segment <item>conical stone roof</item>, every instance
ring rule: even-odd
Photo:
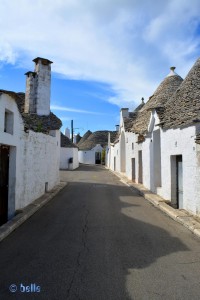
[[[133,125],[133,123],[137,117],[138,113],[143,107],[145,105],[144,98],[140,99],[142,100],[141,104],[135,108],[135,109],[133,112],[129,112],[129,116],[128,118],[126,117],[122,120],[124,120],[124,127],[126,132],[132,131],[131,130],[131,129]]]
[[[72,142],[67,136],[66,136],[62,133],[61,132],[60,139],[60,143],[61,147],[66,148],[79,148],[73,143]]]
[[[196,122],[200,121],[200,57],[194,65],[182,83],[173,95],[169,101],[165,104],[164,111],[161,118],[161,121],[163,125],[163,128],[172,128],[191,125]]]
[[[142,107],[138,113],[136,118],[133,123],[130,131],[141,134],[146,134],[148,130],[148,125],[150,120],[151,114],[151,109],[154,109],[164,107],[164,106],[183,81],[183,79],[173,71],[171,70],[170,74],[163,80],[154,93],[149,99],[146,104]]]
[[[94,148],[97,144],[99,144],[103,147],[105,147],[108,143],[108,133],[111,131],[106,130],[104,131],[97,131],[91,134],[84,142],[79,145],[78,144],[79,150],[90,150]]]
[[[89,129],[83,136],[79,142],[77,144],[78,148],[86,139],[87,141],[87,139],[92,133]]]

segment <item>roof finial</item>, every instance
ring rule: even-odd
[[[170,73],[166,76],[168,77],[176,75],[178,75],[173,71],[177,68],[173,66],[171,67],[170,68]]]
[[[144,104],[144,98],[142,96],[141,101],[142,99],[142,104]]]

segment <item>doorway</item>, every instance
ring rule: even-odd
[[[182,155],[172,155],[171,158],[171,205],[175,208],[183,208],[183,170],[182,159]]]
[[[101,164],[101,152],[95,152],[95,164]]]
[[[131,159],[132,165],[132,181],[135,182],[135,158],[133,158]]]
[[[7,146],[1,145],[0,148],[0,225],[1,225],[7,222],[8,218],[8,188],[9,184],[8,180],[9,176],[9,146]]]
[[[143,183],[143,168],[142,163],[143,165],[142,160],[142,151],[140,151],[142,150],[138,151],[138,181],[139,183]]]
[[[182,155],[180,155],[176,157],[176,169],[177,171],[176,170],[177,179],[176,177],[177,183],[177,208],[183,208],[183,177],[182,160]]]

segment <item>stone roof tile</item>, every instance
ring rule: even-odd
[[[132,124],[132,127],[130,131],[141,134],[146,134],[148,130],[148,127],[151,115],[151,109],[159,109],[159,108],[164,106],[183,81],[183,80],[180,76],[175,73],[173,74],[175,75],[168,76],[163,80],[154,93],[149,99],[147,102],[138,113],[136,118]]]
[[[50,130],[57,130],[61,128],[62,124],[61,120],[54,114],[52,112],[47,116],[41,116],[36,114],[32,114],[24,113],[25,95],[24,93],[16,93],[12,91],[0,90],[0,94],[4,94],[3,93],[8,95],[14,99],[18,107],[18,109],[22,117],[24,124],[24,129],[25,131],[30,130],[32,130],[36,132],[49,133]]]
[[[200,120],[200,57],[194,65],[182,83],[173,95],[169,101],[165,104],[163,112],[160,117],[161,124],[163,124],[163,128],[173,128],[191,125]]]
[[[83,136],[77,144],[78,148],[86,139],[87,141],[87,139],[92,133],[89,129]]]
[[[97,144],[99,144],[103,147],[105,147],[108,143],[108,135],[109,131],[105,130],[106,131],[97,131],[89,135],[89,136],[83,143],[79,144],[78,143],[79,150],[90,150],[94,148]]]
[[[61,133],[60,137],[60,141],[61,147],[68,148],[79,148],[73,143],[72,142],[67,136],[66,136],[62,133]]]

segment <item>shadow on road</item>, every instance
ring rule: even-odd
[[[12,283],[19,284],[23,282],[27,283],[35,281],[42,287],[41,293],[36,296],[30,293],[26,299],[54,299],[115,300],[136,299],[139,289],[147,283],[137,281],[136,277],[130,277],[132,270],[141,270],[149,267],[159,259],[177,253],[183,253],[189,249],[182,241],[168,230],[166,225],[164,229],[159,226],[156,217],[157,211],[139,195],[123,185],[114,183],[114,178],[103,167],[97,168],[82,167],[79,171],[96,172],[102,171],[105,183],[92,182],[82,182],[74,180],[64,189],[47,205],[43,208],[3,242],[0,247],[1,291],[2,299],[14,299],[7,287]],[[186,282],[179,282],[177,287],[173,286],[173,275],[168,281],[166,293],[171,294],[175,288],[185,293],[191,288]],[[22,296],[17,292],[16,297]],[[163,220],[169,220],[165,216]],[[144,299],[155,299],[150,297]]]

